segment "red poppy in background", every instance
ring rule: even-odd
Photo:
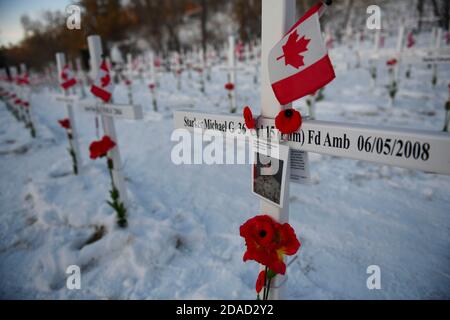
[[[64,118],[66,119],[58,120],[58,121],[61,127],[62,127],[66,129],[70,129],[71,127],[70,120],[68,118]]]
[[[256,283],[256,292],[259,294],[264,286],[265,285],[266,273],[264,270],[259,273]]]
[[[14,103],[17,104],[21,104],[22,100],[21,102],[21,99],[17,98],[19,99],[15,99]]]
[[[228,83],[226,83],[224,87],[225,87],[225,89],[229,91],[234,90],[234,84],[230,82]]]
[[[116,143],[110,139],[110,137],[105,135],[101,140],[92,142],[89,148],[90,152],[90,158],[93,159],[97,159],[97,158],[106,156],[107,152],[109,151],[116,146]]]
[[[149,83],[149,89],[152,90],[155,88],[155,84],[151,83],[150,85]]]
[[[131,80],[127,79],[126,78],[124,82],[126,83],[124,84],[128,86],[131,85]]]
[[[29,107],[29,102],[25,101],[23,103],[24,108],[25,107]]]
[[[385,63],[389,66],[392,66],[396,64],[397,64],[397,59],[394,58],[389,60]]]
[[[245,239],[247,250],[243,257],[243,261],[254,260],[266,266],[275,273],[285,274],[286,270],[286,266],[283,260],[284,255],[292,255],[296,253],[301,245],[297,238],[293,229],[288,223],[280,224],[267,215],[259,215],[250,219],[240,227],[240,235]]]
[[[276,116],[275,121],[275,125],[278,130],[282,133],[285,134],[289,134],[297,131],[300,127],[302,123],[302,119],[301,114],[296,110],[291,108],[280,111],[279,114]]]
[[[256,125],[255,119],[253,117],[250,107],[246,106],[243,111],[244,121],[245,119],[245,124],[248,129],[254,129]]]

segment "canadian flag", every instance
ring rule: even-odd
[[[65,90],[73,86],[77,83],[76,79],[73,73],[70,69],[68,65],[66,63],[63,68],[60,75],[60,79],[61,87]]]
[[[104,59],[102,62],[96,79],[90,90],[92,94],[101,99],[106,103],[110,101],[114,88],[113,83],[110,75],[108,67]]]
[[[19,77],[18,80],[18,84],[21,85],[30,85],[29,77],[27,73],[25,73]]]
[[[310,94],[321,88],[330,82],[335,78],[335,73],[324,42],[322,38],[319,20],[319,13],[324,10],[323,3],[318,3],[305,13],[273,48],[269,54],[269,76],[272,87],[276,97],[280,104],[284,105]]]
[[[411,48],[415,45],[415,41],[413,32],[410,32],[407,37],[407,48]]]

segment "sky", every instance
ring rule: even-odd
[[[67,5],[73,2],[69,0],[0,0],[0,45],[7,45],[10,43],[15,44],[23,38],[23,29],[20,22],[20,17],[25,14],[28,14],[33,19],[40,18],[42,13],[46,10],[56,11],[57,10],[64,12]]]

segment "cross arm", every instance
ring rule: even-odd
[[[450,175],[450,134],[440,132],[401,128],[380,127],[365,125],[313,120],[305,120],[300,130],[288,136],[287,144],[293,149],[365,161],[392,166]],[[175,111],[174,116],[175,128],[182,128],[192,131],[196,128],[200,130],[206,130],[219,131],[225,134],[229,134],[227,138],[237,138],[244,139],[250,136],[250,131],[246,130],[243,116],[222,115],[194,112]],[[274,119],[265,118],[260,118],[258,122],[258,128],[275,132]]]

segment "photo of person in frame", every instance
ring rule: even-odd
[[[279,159],[267,156],[260,153],[255,153],[255,162],[253,165],[253,191],[262,197],[278,205],[280,205],[282,190],[281,190],[283,177],[284,161]]]

